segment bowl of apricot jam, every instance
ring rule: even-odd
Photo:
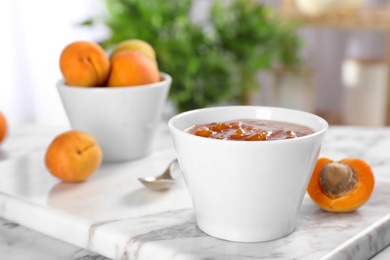
[[[292,109],[260,106],[225,106],[205,108],[189,111],[173,116],[168,123],[179,164],[192,200],[198,227],[211,236],[226,240],[240,242],[259,242],[277,239],[290,234],[296,227],[299,210],[317,160],[319,156],[323,138],[328,128],[328,123],[322,118],[314,114]]]

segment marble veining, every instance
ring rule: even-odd
[[[109,258],[103,256],[81,248],[61,241],[59,240],[34,231],[16,223],[0,218],[0,259],[25,260],[31,259],[50,260],[56,259],[77,260],[109,260]]]
[[[159,217],[158,218],[174,217],[174,215],[178,216],[182,219],[186,220],[185,222],[154,230],[144,234],[138,235],[133,237],[127,242],[126,247],[121,259],[139,259],[139,252],[145,243],[156,241],[170,240],[179,239],[190,239],[208,236],[197,227],[193,209],[182,209],[184,210],[179,210],[160,213],[156,216],[143,216],[144,219]]]
[[[327,157],[336,160],[348,157],[356,157],[364,159],[372,166],[376,180],[376,187],[370,200],[361,208],[355,212],[344,214],[330,213],[320,210],[306,194],[301,207],[298,224],[293,233],[281,239],[259,243],[237,243],[213,238],[202,231],[196,226],[195,214],[180,169],[175,169],[174,176],[179,181],[172,189],[165,192],[148,191],[138,182],[136,178],[159,174],[175,156],[175,154],[166,125],[162,124],[154,146],[154,152],[148,157],[132,162],[102,165],[98,172],[85,182],[78,184],[65,184],[51,176],[44,167],[43,158],[47,146],[54,136],[68,129],[64,127],[25,126],[11,129],[9,139],[0,148],[0,218],[0,233],[10,235],[0,237],[0,255],[6,255],[8,259],[18,259],[18,254],[9,250],[13,247],[26,249],[27,244],[47,249],[47,258],[43,256],[39,259],[98,259],[145,260],[149,259],[170,260],[214,259],[219,260],[244,259],[368,259],[390,244],[390,152],[390,128],[331,127],[326,135],[320,156]],[[33,232],[37,230],[42,237],[33,241],[28,232]],[[21,231],[26,234],[24,240],[15,239]],[[61,255],[55,255],[54,247],[62,249]],[[54,244],[45,248],[44,243]],[[48,242],[51,236],[54,242]]]

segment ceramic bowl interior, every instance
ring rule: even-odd
[[[261,119],[286,122],[296,124],[307,126],[314,130],[314,134],[318,134],[327,129],[328,124],[324,119],[313,114],[302,111],[276,107],[254,106],[229,106],[225,107],[218,107],[194,110],[177,115],[171,119],[169,123],[173,131],[183,131],[194,125],[215,122],[222,122],[239,119]]]

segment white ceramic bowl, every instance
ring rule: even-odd
[[[141,86],[121,87],[110,88],[106,87],[96,87],[90,88],[65,85],[62,80],[57,83],[57,88],[70,123],[73,129],[83,130],[91,134],[96,138],[102,149],[104,162],[115,162],[132,160],[144,157],[150,153],[154,137],[160,121],[172,80],[170,76],[161,72],[161,81],[156,83]]]
[[[246,242],[255,242],[271,240],[285,236],[293,231],[296,225],[298,213],[313,170],[319,155],[322,140],[329,124],[323,119],[313,114],[296,110],[271,107],[245,106],[231,106],[208,108],[190,111],[179,114],[171,118],[168,124],[170,129],[180,166],[190,193],[195,211],[197,223],[200,229],[212,236],[231,241]],[[307,126],[313,129],[314,133],[306,136],[293,139],[270,141],[233,141],[212,139],[196,136],[183,131],[193,125],[220,122],[245,118],[250,119],[263,119],[288,122]]]

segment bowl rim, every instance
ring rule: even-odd
[[[162,86],[163,85],[170,85],[172,82],[172,77],[168,74],[164,72],[160,72],[159,75],[162,80],[159,81],[155,83],[147,84],[143,85],[127,86],[116,87],[98,86],[87,87],[85,86],[80,86],[70,85],[66,84],[63,78],[59,80],[58,80],[56,84],[57,88],[66,89],[71,89],[75,91],[81,91],[100,92],[125,91],[131,89],[143,89],[158,88]]]
[[[308,112],[300,110],[280,107],[272,106],[248,105],[228,105],[226,106],[219,106],[202,108],[186,111],[175,115],[170,118],[168,122],[168,126],[171,132],[174,132],[180,135],[184,135],[188,138],[195,138],[200,141],[208,142],[229,143],[249,145],[257,145],[255,144],[269,145],[276,142],[278,143],[285,142],[298,142],[304,139],[312,138],[318,135],[321,135],[328,130],[329,124],[326,120],[319,116],[315,114]],[[265,141],[248,141],[226,140],[207,138],[199,136],[194,135],[186,132],[178,128],[173,123],[178,120],[182,117],[192,114],[198,113],[204,111],[234,109],[270,109],[284,111],[296,112],[304,114],[320,120],[321,128],[308,135],[302,136],[298,138],[288,139],[271,140]]]

